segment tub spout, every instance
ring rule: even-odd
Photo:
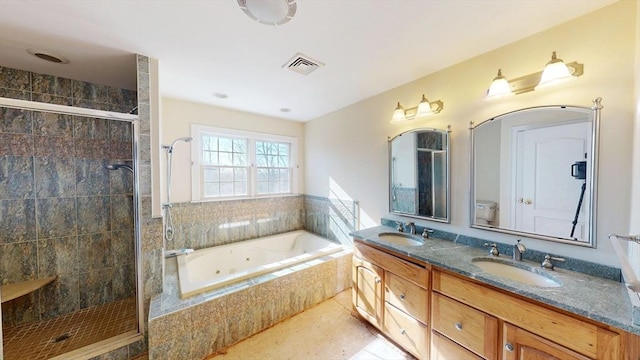
[[[181,255],[187,255],[195,251],[193,250],[195,249],[185,248],[181,248],[183,249],[165,250],[164,254],[165,258],[175,257]]]

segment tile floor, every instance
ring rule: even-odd
[[[47,359],[126,332],[136,328],[136,311],[135,298],[130,298],[103,305],[80,310],[69,314],[43,321],[31,323],[11,328],[3,329],[3,343],[5,359],[27,359],[32,360]]]
[[[285,360],[338,360],[342,359],[359,360],[411,360],[415,358],[400,349],[380,334],[377,330],[367,323],[351,314],[351,289],[342,292],[336,296],[304,312],[286,320],[264,331],[225,349],[224,353],[211,355],[206,360],[250,360],[254,359]]]

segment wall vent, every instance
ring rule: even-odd
[[[288,61],[282,67],[301,74],[303,75],[307,75],[314,71],[325,64],[315,60],[310,57],[300,53],[299,52]]]

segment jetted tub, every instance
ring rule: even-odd
[[[341,245],[305,231],[301,230],[237,243],[197,250],[193,253],[177,256],[180,297],[185,298],[237,282],[264,274],[273,272],[317,258],[338,252],[344,249]]]

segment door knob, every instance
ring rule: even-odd
[[[523,198],[518,198],[517,202],[519,203],[523,203]]]
[[[524,200],[524,202],[527,206],[528,205],[532,204],[532,200],[528,199]]]

